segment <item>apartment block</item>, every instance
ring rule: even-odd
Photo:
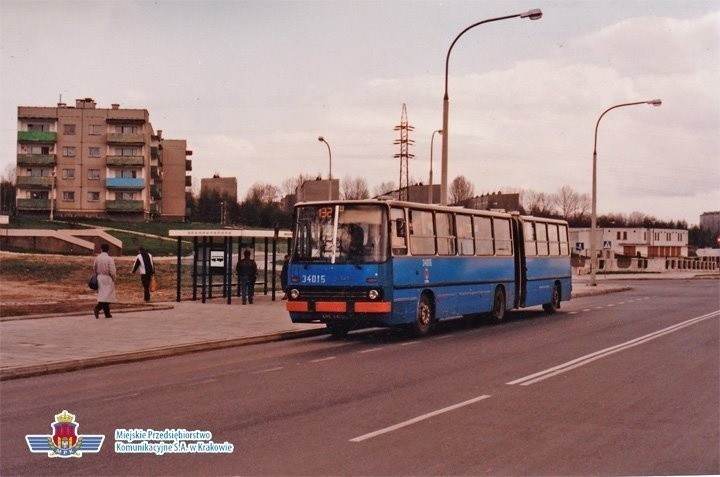
[[[187,157],[193,153],[187,150],[185,140],[171,140],[162,138],[162,131],[155,132],[149,120],[149,112],[144,109],[121,109],[117,103],[108,108],[98,108],[92,98],[77,99],[74,107],[59,102],[56,107],[18,106],[17,164],[17,213],[70,218],[95,217],[122,220],[181,220],[185,218],[185,190],[191,186],[191,177],[185,174],[192,169]]]

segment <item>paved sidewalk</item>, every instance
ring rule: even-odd
[[[112,319],[94,319],[91,308],[75,316],[62,315],[35,316],[0,321],[0,380],[73,370],[96,366],[154,358],[197,351],[316,335],[326,333],[324,325],[312,324],[293,324],[285,310],[285,301],[272,301],[270,296],[257,295],[254,305],[241,305],[237,299],[230,306],[221,299],[209,300],[204,304],[199,301],[153,303],[151,307],[139,310],[114,311]],[[573,281],[573,298],[622,291],[630,288],[615,280],[619,278],[691,278],[695,275],[664,274],[654,275],[598,277],[596,288],[588,286],[589,277],[576,277]]]

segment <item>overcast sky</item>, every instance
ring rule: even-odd
[[[477,194],[519,188],[551,193],[566,185],[590,195],[594,130],[600,113],[616,104],[661,98],[662,107],[643,105],[615,109],[602,118],[598,138],[598,213],[631,213],[637,210],[664,220],[684,220],[697,225],[700,213],[720,209],[720,2],[716,0],[524,1],[126,1],[0,1],[0,171],[16,162],[17,106],[54,106],[60,98],[71,106],[77,98],[92,97],[102,109],[119,102],[122,108],[148,109],[154,130],[162,129],[164,138],[186,139],[192,155],[194,181],[216,174],[238,177],[240,198],[255,181],[277,185],[299,173],[328,176],[328,150],[316,137],[323,135],[331,146],[334,178],[365,177],[371,189],[382,182],[399,182],[397,131],[404,103],[413,128],[409,175],[427,184],[432,131],[441,128],[445,54],[455,36],[472,23],[541,7],[544,17],[537,21],[516,18],[482,25],[466,33],[454,47],[450,61],[449,179],[462,174],[473,183]],[[435,136],[435,183],[440,179],[440,138]]]

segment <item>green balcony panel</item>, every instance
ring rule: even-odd
[[[143,201],[139,200],[106,200],[106,211],[131,211],[135,212],[139,211],[143,211]]]
[[[56,165],[56,154],[17,154],[17,166],[52,166]]]
[[[107,156],[107,165],[110,167],[115,166],[119,167],[130,166],[144,166],[144,156]]]
[[[145,144],[145,137],[141,134],[128,134],[112,133],[108,133],[107,136],[107,144]]]
[[[57,140],[57,132],[37,131],[18,131],[18,141],[23,142],[48,143],[55,143]]]
[[[31,187],[44,188],[52,188],[54,177],[45,177],[23,176],[17,176],[17,183],[18,187],[23,188]]]
[[[25,199],[17,198],[17,210],[50,210],[50,199]]]

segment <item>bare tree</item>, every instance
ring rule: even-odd
[[[277,201],[280,191],[278,187],[270,184],[265,184],[260,182],[253,184],[247,193],[245,199],[246,202],[259,202],[269,204]]]
[[[304,182],[315,179],[315,176],[308,174],[300,174],[297,176],[288,178],[283,181],[281,187],[282,194],[286,196],[289,195],[295,195],[298,189]]]
[[[456,177],[451,183],[449,192],[450,194],[450,202],[453,204],[458,204],[474,196],[474,185],[462,175]]]
[[[522,194],[523,198],[523,207],[530,214],[542,216],[552,215],[554,212],[552,202],[550,196],[543,192],[539,192],[532,190],[527,190]]]
[[[342,180],[343,197],[345,200],[366,199],[370,196],[366,179],[360,177],[353,179],[348,175]]]
[[[373,188],[373,196],[375,197],[384,195],[397,189],[395,183],[391,181],[386,181],[388,182],[383,182]]]

